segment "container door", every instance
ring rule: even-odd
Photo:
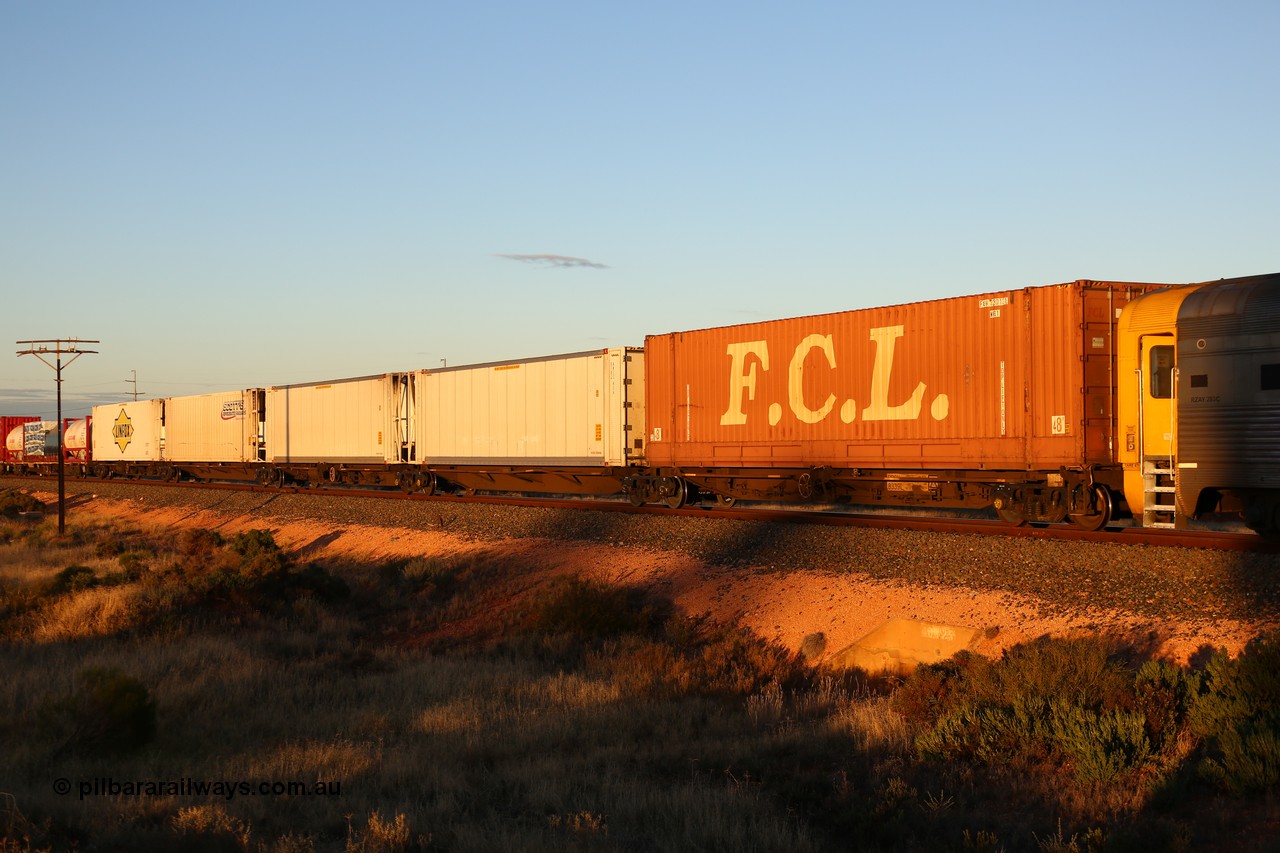
[[[394,415],[393,432],[398,450],[398,461],[404,463],[417,463],[415,423],[416,404],[416,373],[393,374],[393,395],[395,399],[396,411]]]
[[[623,349],[623,376],[624,410],[626,417],[624,428],[624,461],[644,460],[645,425],[644,380],[644,351],[636,349]]]
[[[255,389],[249,392],[251,396],[251,413],[246,419],[246,446],[251,450],[249,457],[251,461],[265,462],[267,457],[265,414],[266,414],[265,389]]]

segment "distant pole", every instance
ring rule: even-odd
[[[139,395],[137,388],[136,370],[132,370],[132,380],[125,380],[125,382],[131,382],[133,387],[133,400],[137,402]]]
[[[17,351],[17,356],[34,355],[55,370],[55,376],[57,404],[57,419],[58,521],[58,535],[65,535],[65,464],[61,389],[63,367],[68,366],[82,354],[98,352],[93,350],[81,349],[80,344],[96,344],[100,341],[69,338],[57,339],[18,341],[19,345],[29,345],[29,349]],[[72,356],[64,365],[62,361],[63,354]],[[54,356],[54,363],[48,360],[49,355]]]

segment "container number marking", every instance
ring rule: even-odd
[[[1051,417],[1051,434],[1056,435],[1065,435],[1068,433],[1066,416],[1062,415],[1055,415]]]

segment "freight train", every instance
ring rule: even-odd
[[[64,461],[79,471],[85,471],[89,460],[89,438],[90,418],[64,419],[60,427],[58,421],[45,421],[33,416],[0,416],[0,434],[5,435],[5,442],[0,451],[0,472],[20,474],[44,474],[56,471],[58,459],[58,431],[62,431],[62,449]]]
[[[96,406],[84,472],[95,476],[245,480],[268,484],[384,486],[413,492],[474,491],[611,496],[677,508],[693,500],[839,503],[993,510],[1009,524],[1069,522],[1093,530],[1128,515],[1145,527],[1178,527],[1209,513],[1238,512],[1256,532],[1280,535],[1280,273],[1191,284],[1079,281],[877,308],[648,336],[643,348],[621,347],[573,354]]]

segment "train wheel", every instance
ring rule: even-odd
[[[1006,523],[1012,526],[1017,527],[1023,526],[1028,522],[1023,514],[1011,508],[1001,508],[997,507],[996,512],[999,518]]]
[[[717,494],[716,499],[718,506],[726,509],[731,508],[737,503],[737,498],[731,495]]]
[[[1095,485],[1091,487],[1087,502],[1089,507],[1089,511],[1078,513],[1069,513],[1068,516],[1074,525],[1086,531],[1096,531],[1105,527],[1113,517],[1114,507],[1110,492],[1105,486]]]
[[[678,509],[684,506],[688,499],[689,495],[689,488],[687,482],[678,477],[674,477],[675,491],[670,495],[664,498],[663,502],[669,508],[674,509]]]
[[[646,501],[644,495],[638,490],[633,490],[627,493],[627,497],[629,502],[632,506],[639,507],[644,505]]]

